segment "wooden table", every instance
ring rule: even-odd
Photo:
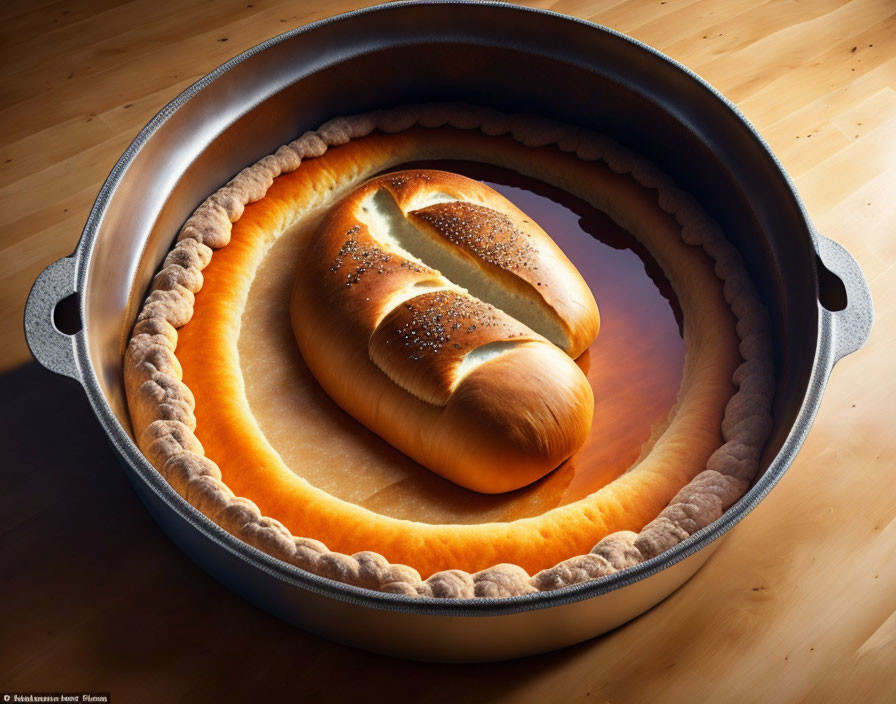
[[[259,701],[276,692],[308,701],[369,700],[539,702],[599,701],[896,702],[896,510],[893,355],[896,333],[896,7],[891,0],[818,0],[782,3],[747,0],[539,0],[525,3],[587,18],[642,39],[692,68],[739,105],[789,169],[820,231],[844,244],[857,257],[871,283],[877,307],[877,326],[867,347],[838,364],[809,439],[780,485],[725,541],[703,570],[681,590],[634,622],[593,642],[519,662],[465,667],[414,664],[362,653],[324,641],[280,622],[238,598],[200,571],[168,541],[135,499],[76,385],[30,365],[0,377],[4,458],[0,483],[0,690],[109,691],[115,701]],[[72,251],[101,182],[140,127],[183,88],[233,55],[277,33],[366,3],[350,0],[82,1],[21,0],[0,5],[0,222],[0,369],[11,370],[29,359],[21,331],[22,308],[30,284],[46,264]]]

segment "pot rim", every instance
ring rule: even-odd
[[[776,485],[793,460],[807,434],[819,404],[828,375],[839,356],[834,341],[834,315],[819,305],[818,340],[809,383],[796,419],[782,447],[758,481],[717,520],[661,554],[631,568],[598,579],[550,591],[501,598],[443,599],[382,593],[321,577],[276,559],[234,537],[188,503],[148,462],[118,419],[102,391],[87,348],[85,327],[75,336],[74,353],[78,379],[113,446],[148,487],[171,509],[220,547],[283,582],[338,600],[369,608],[413,614],[460,617],[505,615],[560,606],[596,597],[639,582],[691,556],[716,541],[746,516]],[[687,67],[646,44],[607,27],[589,21],[548,10],[518,6],[503,2],[467,0],[403,0],[350,11],[303,25],[269,39],[232,58],[190,86],[158,112],[139,133],[110,172],[92,208],[73,256],[77,259],[75,291],[82,291],[88,275],[92,251],[104,213],[127,168],[148,139],[179,109],[202,90],[242,62],[271,47],[318,28],[370,13],[388,11],[410,6],[479,5],[511,12],[529,13],[556,20],[576,23],[629,43],[680,70],[725,105],[769,157],[781,175],[807,226],[815,252],[819,252],[819,239],[790,177],[761,136],[734,104]],[[85,299],[80,296],[81,317],[84,321]]]

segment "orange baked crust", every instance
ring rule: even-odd
[[[704,469],[711,454],[722,445],[721,426],[726,404],[734,392],[731,378],[741,361],[733,317],[710,259],[701,249],[683,244],[677,222],[657,206],[657,193],[597,162],[584,162],[553,147],[528,148],[507,137],[489,137],[473,131],[416,127],[397,134],[373,134],[330,149],[318,158],[305,160],[297,171],[276,178],[263,199],[248,206],[234,225],[229,245],[217,251],[204,272],[204,284],[196,298],[192,320],[180,329],[176,353],[183,371],[183,381],[195,397],[196,434],[210,459],[219,465],[224,482],[238,495],[255,502],[263,515],[276,519],[294,534],[323,541],[330,549],[349,554],[370,550],[417,569],[424,577],[442,570],[459,569],[474,572],[501,563],[517,564],[532,574],[573,556],[586,554],[602,537],[623,530],[638,531],[661,512],[680,489]],[[606,210],[642,241],[665,270],[684,310],[684,331],[687,353],[680,396],[674,419],[648,456],[635,468],[587,498],[534,517],[511,522],[474,525],[431,525],[383,516],[331,496],[294,474],[264,438],[246,401],[237,350],[241,314],[254,274],[270,243],[296,219],[319,207],[369,175],[403,162],[428,158],[461,158],[492,162],[558,185]]]

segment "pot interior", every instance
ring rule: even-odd
[[[742,253],[773,319],[777,350],[778,391],[774,410],[774,428],[765,452],[764,465],[780,450],[806,394],[817,342],[817,262],[806,219],[771,154],[722,99],[682,69],[629,40],[602,29],[555,15],[496,5],[414,4],[389,6],[340,18],[283,38],[220,73],[176,109],[163,111],[153,132],[144,133],[104,207],[100,211],[86,281],[81,283],[83,320],[89,357],[100,388],[123,427],[129,428],[121,380],[121,359],[128,334],[151,278],[191,210],[239,170],[330,117],[412,102],[465,100],[511,112],[531,112],[600,131],[648,157],[697,198]]]

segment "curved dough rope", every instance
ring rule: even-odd
[[[759,457],[771,428],[770,408],[775,386],[769,317],[737,251],[691,197],[645,159],[598,135],[532,115],[505,115],[494,110],[463,104],[429,104],[396,108],[331,120],[246,168],[195,210],[180,232],[179,241],[166,258],[137,321],[124,358],[125,385],[138,444],[148,459],[184,498],[233,535],[279,559],[321,576],[379,591],[440,598],[504,597],[555,589],[613,574],[661,553],[715,520],[745,492],[758,468]],[[410,566],[389,563],[382,555],[367,551],[349,555],[330,551],[320,541],[294,536],[277,520],[263,516],[252,501],[235,495],[221,480],[220,468],[207,457],[195,434],[194,397],[184,383],[176,355],[177,331],[193,317],[194,295],[202,286],[202,273],[215,249],[228,245],[232,225],[242,214],[245,205],[262,199],[277,176],[297,169],[303,159],[320,156],[329,148],[378,130],[391,134],[417,125],[432,127],[446,124],[459,129],[479,129],[486,135],[508,134],[530,148],[553,144],[585,161],[603,160],[615,173],[627,173],[642,186],[658,189],[660,208],[676,217],[685,244],[699,245],[716,261],[715,272],[724,282],[723,294],[736,317],[742,362],[732,378],[738,389],[727,404],[721,430],[725,443],[712,454],[705,469],[675,495],[667,507],[638,533],[622,530],[604,537],[588,554],[576,556],[531,576],[519,565],[500,564],[472,574],[459,570],[439,571],[425,580]]]

